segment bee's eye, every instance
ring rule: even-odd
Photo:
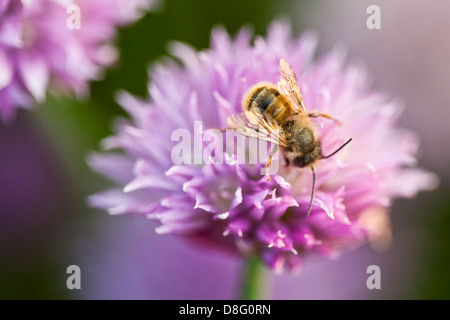
[[[302,168],[306,166],[307,165],[304,157],[296,157],[298,158],[294,158],[293,163],[294,161],[294,165]]]

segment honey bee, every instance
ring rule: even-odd
[[[268,171],[274,154],[281,148],[287,165],[292,165],[302,168],[307,167],[311,168],[313,176],[313,183],[311,197],[307,215],[308,217],[311,211],[314,196],[315,182],[315,175],[314,166],[318,160],[326,159],[334,155],[350,142],[351,138],[331,154],[323,156],[319,135],[314,123],[309,119],[315,117],[324,117],[341,124],[338,120],[325,113],[307,113],[295,73],[289,63],[281,58],[280,63],[281,78],[277,86],[267,82],[258,83],[245,94],[243,100],[243,112],[228,117],[227,122],[231,129],[240,129],[239,132],[247,136],[271,142],[273,146],[266,164],[267,174],[271,179]]]

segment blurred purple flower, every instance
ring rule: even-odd
[[[138,19],[142,13],[142,9],[148,8],[156,1],[152,0],[100,0],[96,1],[82,0],[37,0],[31,1],[5,0],[0,3],[0,117],[5,121],[12,121],[18,107],[29,108],[45,100],[46,92],[50,84],[61,91],[72,91],[78,94],[86,93],[88,89],[88,81],[99,78],[103,68],[113,63],[117,57],[116,49],[110,43],[116,33],[116,28]],[[73,28],[68,26],[78,13],[79,28]],[[76,5],[80,12],[72,11],[71,5]]]
[[[390,232],[387,211],[393,199],[400,197],[413,197],[418,191],[433,189],[438,181],[433,174],[411,167],[416,164],[415,154],[419,144],[416,134],[394,126],[402,110],[396,103],[388,100],[382,94],[368,90],[364,72],[355,66],[344,67],[345,54],[337,48],[317,61],[312,60],[318,39],[309,32],[293,40],[288,25],[278,22],[271,25],[266,38],[258,37],[251,43],[252,33],[244,27],[233,40],[222,28],[214,29],[211,36],[212,48],[199,53],[185,44],[173,43],[171,53],[182,61],[182,66],[171,60],[153,66],[149,87],[150,101],[140,101],[123,92],[118,99],[132,117],[131,121],[121,120],[116,127],[117,134],[103,141],[106,149],[120,148],[124,153],[95,153],[89,160],[91,167],[114,180],[118,187],[90,197],[89,201],[92,206],[107,209],[110,214],[132,214],[143,215],[160,223],[156,231],[161,234],[180,234],[200,242],[245,255],[256,254],[274,271],[298,270],[305,256],[312,254],[332,257],[372,240],[386,237]],[[306,218],[311,192],[312,178],[310,170],[282,166],[269,182],[260,172],[261,166],[241,164],[234,155],[223,154],[226,164],[211,161],[202,165],[172,165],[171,152],[176,143],[170,140],[175,129],[184,128],[194,133],[195,121],[202,121],[203,128],[224,128],[229,115],[241,112],[241,98],[248,88],[261,81],[278,82],[280,76],[279,63],[281,58],[287,59],[296,72],[306,106],[311,111],[325,112],[338,118],[344,126],[338,126],[329,120],[314,119],[319,131],[324,154],[330,153],[352,136],[353,141],[334,157],[321,161],[316,167],[316,191],[311,215]]]

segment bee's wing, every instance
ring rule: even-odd
[[[287,61],[281,58],[280,63],[280,69],[281,77],[278,83],[278,89],[281,94],[288,99],[295,111],[299,113],[302,117],[308,117],[308,113],[306,110],[300,89],[297,80],[295,72]]]
[[[273,143],[285,148],[287,144],[286,140],[281,136],[278,124],[265,114],[261,114],[256,112],[248,111],[244,111],[244,112],[232,115],[227,118],[227,122],[230,127],[237,130],[240,129],[238,132],[244,135]]]

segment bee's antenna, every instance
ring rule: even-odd
[[[322,156],[321,159],[325,159],[329,158],[338,152],[344,147],[351,141],[352,141],[352,138],[349,139],[349,140],[345,142],[345,143],[332,153],[330,155],[326,156]]]
[[[315,184],[315,172],[313,167],[311,167],[311,168],[313,175],[313,183],[311,197],[309,207],[307,212],[307,216],[306,214],[307,218],[311,212],[313,199],[314,198]]]

